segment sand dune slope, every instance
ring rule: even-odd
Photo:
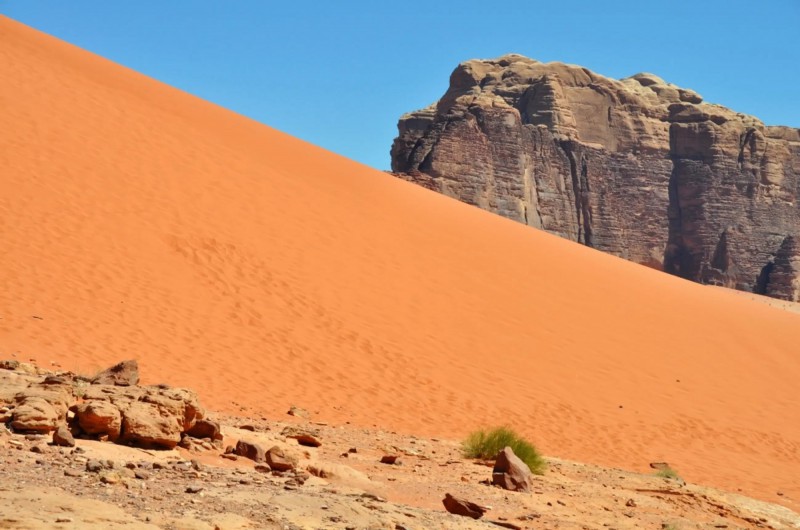
[[[718,290],[691,284],[525,227],[387,176],[200,100],[11,21],[0,18],[0,249],[0,355],[59,362],[65,369],[89,371],[123,358],[139,358],[146,380],[195,387],[211,408],[261,415],[283,414],[291,402],[319,412],[318,418],[428,434],[459,436],[484,423],[508,423],[528,434],[550,455],[644,471],[651,460],[669,460],[688,479],[792,504],[800,495],[800,408],[798,404],[800,317]]]

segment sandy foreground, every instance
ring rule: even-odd
[[[300,459],[300,470],[296,473],[264,473],[250,460],[213,451],[149,450],[81,439],[75,448],[61,448],[46,444],[50,437],[0,436],[0,527],[24,530],[49,529],[235,530],[254,529],[298,530],[303,529],[487,529],[559,528],[564,530],[615,529],[759,529],[787,530],[800,527],[800,516],[784,507],[671,479],[549,458],[547,474],[535,478],[532,492],[515,492],[489,486],[492,468],[462,456],[459,444],[452,440],[428,439],[379,430],[327,425],[311,420],[286,417],[273,422],[225,416],[222,420],[226,444],[242,439],[268,448],[277,444]],[[446,492],[489,508],[480,521],[446,513],[441,502]],[[313,432],[323,445],[316,448],[303,447],[281,435],[287,428]],[[400,455],[394,465],[379,463],[385,454]],[[311,474],[304,469],[324,469],[328,474],[324,479]],[[89,470],[100,462],[102,470]]]
[[[292,403],[313,411],[321,422],[456,439],[486,424],[509,424],[533,439],[546,455],[643,473],[651,461],[667,461],[689,482],[747,494],[800,511],[800,408],[798,402],[800,316],[720,289],[699,286],[551,236],[416,187],[303,142],[157,82],[5,18],[0,18],[0,95],[4,117],[0,133],[0,249],[0,358],[34,359],[41,365],[88,373],[127,357],[139,360],[146,383],[167,382],[196,389],[209,409],[256,418],[281,417]]]

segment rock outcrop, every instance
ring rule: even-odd
[[[392,148],[392,170],[397,176],[515,220],[645,265],[703,283],[720,285],[794,301],[800,297],[800,255],[795,241],[800,233],[800,210],[796,202],[800,185],[800,130],[783,127],[768,127],[755,118],[704,101],[697,93],[669,84],[652,74],[639,74],[617,82],[580,67],[556,63],[545,64],[517,55],[509,55],[493,60],[473,60],[460,64],[451,75],[449,88],[440,101],[424,109],[404,115],[398,123],[399,134]]]
[[[68,445],[72,434],[83,437],[96,438],[140,447],[173,448],[186,436],[208,438],[209,443],[220,443],[219,425],[204,419],[205,412],[199,404],[196,394],[190,390],[165,386],[137,386],[138,372],[135,362],[128,361],[106,371],[111,379],[90,379],[67,372],[56,374],[37,374],[35,370],[26,370],[22,363],[7,362],[0,365],[0,406],[4,412],[0,416],[15,431],[26,433],[54,433],[53,439],[57,443]],[[112,384],[89,383],[90,381],[108,381]]]

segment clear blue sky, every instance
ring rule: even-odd
[[[583,65],[601,74],[617,78],[648,70],[678,85],[698,90],[706,99],[761,118],[767,123],[800,127],[800,0],[686,0],[654,1],[576,0],[511,2],[411,0],[400,1],[322,0],[317,1],[223,0],[0,0],[0,13],[301,138],[380,169],[389,168],[389,150],[400,114],[432,103],[444,93],[450,73],[459,62],[472,58],[490,58],[514,51],[542,61],[560,61]]]

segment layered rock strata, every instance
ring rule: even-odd
[[[580,67],[556,63],[545,64],[515,54],[493,60],[473,60],[460,64],[451,75],[449,88],[440,101],[424,109],[404,115],[398,123],[399,134],[392,147],[392,170],[397,176],[506,217],[592,247],[646,265],[699,282],[720,285],[794,301],[800,296],[800,250],[795,242],[800,234],[800,211],[796,203],[800,178],[800,129],[766,126],[755,118],[703,101],[698,93],[669,84],[652,74],[639,74],[617,81]]]

